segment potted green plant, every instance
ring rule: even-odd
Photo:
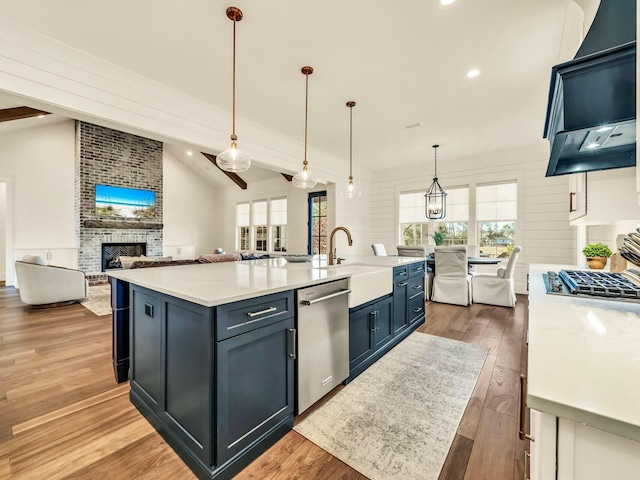
[[[442,245],[442,242],[443,244],[445,238],[445,234],[443,232],[439,231],[435,231],[431,236],[433,239],[436,246]]]
[[[592,269],[603,269],[607,263],[607,259],[613,254],[609,247],[601,243],[590,243],[585,246],[582,251],[586,258],[588,267]]]

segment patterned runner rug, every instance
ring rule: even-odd
[[[437,480],[462,417],[474,388],[488,352],[488,348],[421,333],[414,332],[397,346],[323,405],[294,427],[300,434],[372,480]]]

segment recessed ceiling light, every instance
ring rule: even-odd
[[[586,148],[591,149],[592,149],[596,148],[600,146],[600,144],[596,143],[591,143],[587,145]]]
[[[446,6],[448,6],[454,3],[457,0],[440,0],[441,5]]]
[[[187,150],[186,152],[188,156],[192,156],[193,154],[194,153],[190,150]]]
[[[468,78],[472,78],[477,77],[480,73],[481,72],[477,69],[471,69],[464,75]]]
[[[613,127],[602,127],[595,131],[599,133],[600,133],[608,131],[613,129]]]
[[[415,122],[415,123],[403,125],[403,128],[406,129],[410,129],[422,126],[422,123],[420,122]]]

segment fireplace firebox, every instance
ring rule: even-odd
[[[146,254],[146,243],[101,243],[101,261],[102,271],[104,272],[110,269],[121,268],[120,264],[117,260],[119,256],[140,256]]]

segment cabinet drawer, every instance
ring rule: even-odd
[[[425,271],[425,262],[417,262],[419,263],[414,263],[409,265],[408,270],[409,268],[409,276],[411,277],[415,276],[424,275]]]
[[[217,307],[216,326],[216,340],[218,341],[268,325],[278,322],[294,315],[294,311],[293,290],[222,305]]]
[[[419,296],[409,301],[409,312],[410,324],[422,318],[425,314],[425,303],[424,296]]]
[[[417,277],[410,278],[408,282],[408,297],[410,301],[420,296],[424,299],[424,276],[415,276]]]
[[[404,280],[408,279],[408,267],[406,266],[398,266],[393,268],[393,279],[394,283],[398,281]]]

